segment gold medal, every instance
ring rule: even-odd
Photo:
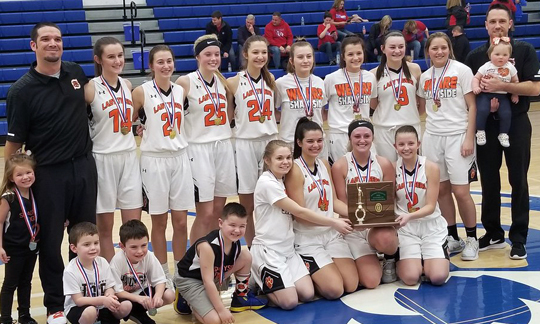
[[[401,105],[399,104],[395,104],[394,107],[395,110],[398,111],[401,109]]]
[[[170,139],[174,139],[176,136],[176,131],[173,129],[171,130],[169,135]]]
[[[438,110],[438,106],[435,104],[434,103],[432,107],[434,112],[437,112]]]
[[[127,135],[130,131],[129,127],[125,125],[123,126],[121,126],[121,132],[123,135]]]
[[[327,207],[326,203],[322,202],[319,206],[320,210],[323,211],[327,211],[328,207]]]
[[[361,114],[355,114],[355,120],[360,120],[362,118]]]
[[[260,123],[264,123],[265,121],[265,116],[261,115],[260,114],[259,121]]]
[[[415,207],[410,207],[408,210],[409,213],[413,213],[417,211],[418,210],[420,209]]]
[[[215,125],[221,125],[222,121],[222,119],[218,117],[214,120]]]

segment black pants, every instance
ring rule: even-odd
[[[532,128],[527,114],[520,114],[512,118],[509,134],[510,147],[503,148],[497,139],[499,132],[499,120],[494,119],[495,115],[491,114],[487,119],[486,130],[487,144],[482,146],[477,146],[477,158],[480,175],[482,191],[482,204],[481,221],[487,233],[496,238],[504,237],[504,231],[501,226],[501,199],[500,195],[501,187],[500,169],[502,164],[503,151],[508,171],[509,182],[512,188],[511,197],[511,214],[512,222],[508,238],[514,243],[526,243],[529,223],[529,193],[527,177],[530,161]]]
[[[37,254],[34,252],[28,251],[20,255],[10,255],[9,251],[6,251],[11,258],[9,262],[5,266],[5,273],[4,280],[0,294],[1,317],[0,318],[1,322],[11,322],[12,308],[14,293],[17,289],[18,309],[19,316],[25,314],[29,314],[31,294],[31,283],[35,266],[37,259]]]
[[[40,264],[39,269],[44,295],[44,304],[49,314],[63,310],[64,299],[62,279],[64,264],[61,253],[61,248],[64,232],[64,220],[69,220],[68,232],[75,224],[86,221],[96,223],[97,173],[93,156],[89,153],[83,156],[59,164],[44,166],[37,166],[36,171],[36,180],[33,187],[36,198],[36,202],[40,217],[38,219],[40,227]]]

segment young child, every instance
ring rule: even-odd
[[[145,225],[140,220],[130,220],[120,227],[120,244],[121,251],[118,251],[112,259],[110,266],[113,273],[121,282],[121,288],[119,288],[116,295],[121,299],[130,300],[132,303],[132,307],[130,317],[135,319],[142,324],[156,324],[146,313],[153,316],[157,313],[156,309],[173,302],[175,297],[174,291],[166,288],[167,279],[159,261],[152,252],[148,251],[149,234]]]
[[[31,282],[38,252],[37,246],[39,230],[37,223],[38,213],[31,187],[35,180],[34,169],[36,164],[30,155],[30,150],[25,153],[16,153],[6,161],[4,177],[1,188],[0,215],[0,259],[5,265],[5,276],[0,295],[1,311],[0,324],[9,324],[13,322],[11,315],[14,291],[18,289],[18,323],[25,324],[38,324],[30,315]]]
[[[266,306],[266,300],[260,300],[247,291],[252,258],[249,251],[241,248],[240,239],[244,236],[247,224],[247,210],[239,203],[228,203],[224,208],[219,223],[219,230],[215,230],[195,242],[189,249],[184,257],[178,264],[179,277],[176,281],[177,290],[183,296],[177,295],[178,299],[183,297],[191,306],[195,317],[203,323],[234,323],[234,318],[231,312],[238,312],[251,309],[256,310]],[[236,289],[232,296],[230,311],[226,309],[221,300],[219,291],[223,285],[227,286],[227,280],[233,272],[235,274],[236,284]],[[182,302],[177,300],[176,303]]]
[[[124,318],[130,313],[132,306],[130,301],[119,301],[114,288],[116,281],[105,258],[99,256],[100,252],[100,246],[97,225],[87,222],[82,222],[74,226],[69,233],[69,249],[78,256],[72,259],[64,271],[63,278],[63,289],[65,296],[64,311],[69,322],[73,324],[92,324],[98,321],[102,324],[120,323],[120,319]]]
[[[510,128],[512,115],[511,111],[510,102],[507,96],[507,92],[502,91],[498,91],[491,93],[482,93],[481,82],[482,78],[488,78],[495,77],[504,82],[518,83],[517,70],[509,60],[512,53],[512,46],[508,37],[495,37],[487,52],[490,60],[480,67],[473,80],[473,91],[477,96],[477,114],[476,118],[477,130],[476,136],[478,145],[486,145],[486,132],[485,134],[486,121],[490,113],[491,107],[491,99],[496,98],[499,102],[499,107],[497,111],[499,118],[499,132],[498,139],[502,147],[510,147],[508,132]],[[514,104],[518,103],[519,99],[518,95],[512,94],[511,99]]]

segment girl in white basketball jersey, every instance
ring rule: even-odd
[[[122,223],[132,219],[140,219],[141,215],[142,199],[142,187],[139,163],[136,151],[137,146],[133,135],[131,118],[133,110],[132,95],[132,86],[130,81],[119,76],[124,66],[124,48],[120,41],[112,37],[104,37],[96,41],[94,48],[94,56],[96,77],[89,81],[85,86],[85,99],[92,109],[89,118],[90,133],[93,143],[93,154],[96,161],[98,176],[97,216],[96,221],[101,243],[101,255],[109,261],[114,255],[112,236],[115,208],[121,208]]]
[[[476,209],[470,193],[470,182],[476,180],[477,168],[474,148],[476,110],[476,102],[472,87],[472,81],[474,77],[470,68],[463,64],[454,60],[451,41],[445,33],[438,32],[429,36],[425,47],[426,57],[429,56],[432,66],[421,75],[418,92],[420,109],[425,110],[427,114],[425,131],[423,137],[422,153],[430,160],[438,164],[440,171],[440,185],[438,201],[442,213],[448,224],[448,247],[450,253],[462,252],[461,260],[472,261],[478,258],[479,245],[476,235]],[[456,225],[456,211],[454,197],[464,224],[467,237],[466,242],[459,238]]]
[[[377,84],[374,74],[368,71],[360,69],[364,59],[364,51],[365,49],[363,40],[359,37],[346,37],[342,42],[341,51],[340,69],[326,76],[324,81],[325,87],[325,92],[328,98],[328,140],[329,162],[334,163],[347,152],[347,145],[349,141],[347,136],[348,126],[353,119],[369,119],[370,113],[370,102],[372,97],[377,97]]]
[[[186,252],[187,238],[187,210],[194,208],[192,176],[187,151],[187,145],[183,105],[185,96],[183,88],[171,82],[170,78],[174,71],[174,55],[171,49],[166,45],[157,45],[149,52],[149,66],[152,72],[153,79],[137,87],[133,92],[134,110],[133,121],[140,117],[144,127],[142,139],[140,146],[141,154],[141,172],[144,189],[148,198],[148,211],[152,218],[151,241],[155,255],[161,263],[166,275],[170,278],[167,262],[167,248],[165,235],[168,217],[168,210],[171,210],[171,218],[173,229],[172,245],[175,264],[180,260]]]
[[[332,167],[332,172],[337,198],[344,203],[347,203],[347,184],[363,182],[395,181],[395,171],[390,161],[384,157],[373,154],[371,150],[373,139],[373,126],[368,120],[355,120],[348,125],[348,132],[351,151],[342,156]],[[398,246],[397,230],[392,227],[377,227],[351,233],[345,237],[356,264],[360,285],[372,289],[377,287],[382,279],[383,283],[396,281],[395,266],[395,256]],[[376,252],[385,253],[384,269],[381,268]]]
[[[396,221],[400,222],[399,235],[399,250],[400,258],[397,264],[397,272],[400,279],[407,285],[416,285],[422,274],[434,285],[441,285],[445,283],[449,273],[449,259],[447,249],[447,224],[438,207],[437,199],[439,188],[439,170],[436,164],[417,154],[420,144],[416,130],[413,126],[401,126],[396,132],[395,145],[399,157],[396,163]]]
[[[323,217],[334,218],[334,212],[343,215],[347,215],[347,205],[336,198],[328,162],[318,158],[324,144],[322,128],[318,124],[304,117],[299,120],[295,133],[295,139],[293,155],[294,163],[292,168],[285,178],[285,185],[288,196],[301,206],[316,212]],[[329,227],[315,225],[300,219],[295,219],[294,223],[295,241],[295,248],[306,264],[318,293],[326,299],[337,299],[345,292],[350,293],[355,291],[358,287],[358,278],[353,259],[346,241],[340,233]]]
[[[245,236],[246,242],[250,247],[254,236],[253,213],[253,194],[258,177],[262,173],[264,149],[270,140],[276,139],[278,131],[274,109],[274,95],[275,83],[273,75],[268,71],[267,63],[268,59],[268,42],[263,36],[253,35],[248,38],[244,44],[242,53],[247,63],[245,69],[227,80],[230,91],[228,94],[229,98],[229,108],[234,111],[235,129],[235,150],[238,180],[238,190],[240,203],[245,207],[248,214],[248,223]],[[228,114],[233,117],[233,112]]]
[[[294,133],[298,120],[302,117],[307,117],[316,122],[322,127],[325,116],[323,118],[323,109],[327,102],[324,87],[324,83],[322,79],[312,74],[315,66],[314,50],[310,43],[304,40],[298,40],[291,47],[289,62],[287,68],[288,74],[276,80],[277,89],[275,107],[281,107],[281,113],[279,134],[279,138],[288,143],[292,146],[294,141]],[[327,159],[328,153],[326,149],[321,152],[321,157]]]
[[[322,216],[318,213],[299,205],[286,194],[283,179],[293,165],[291,149],[286,142],[279,140],[273,140],[266,147],[264,155],[265,171],[258,180],[256,186],[254,194],[255,218],[255,236],[250,251],[252,255],[252,275],[261,289],[275,305],[284,309],[292,309],[301,301],[310,301],[314,295],[314,288],[304,261],[295,250],[292,214],[297,219],[302,219],[319,225],[331,227],[343,235],[352,232],[352,226],[348,220]]]
[[[387,34],[384,38],[380,65],[371,71],[376,75],[377,83],[377,98],[373,100],[371,107],[375,109],[373,120],[374,129],[377,135],[373,140],[378,154],[394,162],[398,159],[394,148],[394,135],[397,128],[404,125],[412,125],[420,132],[420,115],[417,105],[416,95],[417,83],[421,74],[421,70],[418,64],[410,63],[405,60],[406,45],[404,37],[401,32],[394,31]]]
[[[186,102],[185,112],[187,139],[189,143],[188,152],[192,170],[195,187],[196,217],[190,232],[190,240],[194,242],[218,227],[218,219],[221,214],[227,197],[237,195],[234,153],[231,137],[230,118],[228,111],[227,94],[228,88],[226,80],[219,71],[221,61],[220,44],[215,34],[200,36],[194,43],[194,53],[197,60],[198,70],[178,78],[175,82],[182,86],[186,94]]]

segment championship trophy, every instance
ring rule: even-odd
[[[399,225],[395,220],[396,216],[394,210],[394,183],[390,181],[384,181],[382,182],[372,182],[347,184],[348,200],[348,216],[354,227],[360,229],[374,227],[382,227]]]

